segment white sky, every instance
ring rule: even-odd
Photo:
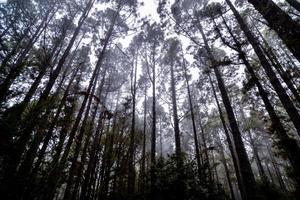
[[[158,23],[159,19],[159,16],[156,10],[157,9],[158,1],[159,0],[144,0],[143,3],[144,1],[144,6],[142,6],[139,10],[140,15],[143,17],[147,16],[151,18],[151,19],[157,21]]]

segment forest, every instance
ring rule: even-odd
[[[5,200],[295,200],[300,199],[300,0],[293,0],[0,0],[0,199]]]

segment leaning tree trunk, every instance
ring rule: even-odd
[[[260,32],[257,27],[255,27],[261,39],[262,39],[265,46],[265,48],[262,44],[261,47],[266,56],[267,56],[274,67],[280,76],[294,96],[299,105],[300,103],[300,95],[296,87],[293,82],[293,80],[291,76],[288,72],[284,70],[284,68],[280,62],[279,61],[276,54],[275,53],[266,40]]]
[[[53,17],[55,13],[56,12],[50,13],[53,11],[54,7],[53,5],[45,14],[45,16],[35,31],[35,32],[26,45],[24,49],[15,63],[7,76],[1,84],[0,87],[0,104],[2,104],[5,100],[9,89],[14,80],[18,77],[22,71],[24,67],[25,63],[23,62],[25,61],[28,54],[33,47],[35,43],[44,29],[45,25],[45,23],[49,23],[49,22]],[[1,68],[3,68],[6,63],[2,61]],[[48,19],[50,14],[50,20]]]
[[[256,199],[258,194],[257,193],[257,187],[255,179],[252,171],[250,162],[244,145],[242,139],[236,119],[229,98],[223,79],[219,70],[217,66],[212,66],[217,79],[218,84],[221,94],[224,105],[228,118],[231,129],[231,131],[233,138],[233,142],[235,146],[235,150],[240,168],[240,171],[243,182],[243,188],[245,188],[245,194],[242,199]],[[202,27],[200,23],[198,23],[198,27],[201,33],[205,46],[205,48],[212,62],[215,63],[215,60],[205,35]]]
[[[43,105],[46,101],[55,82],[72,48],[84,22],[87,17],[90,10],[95,0],[90,0],[85,9],[80,19],[73,35],[64,53],[60,59],[56,68],[53,72],[47,84],[45,89],[38,100],[37,104],[34,108],[27,116],[22,123],[20,130],[21,135],[12,146],[11,152],[9,156],[7,161],[5,162],[7,166],[8,172],[6,173],[10,180],[17,168],[17,165],[22,155],[26,148],[26,146],[30,138],[32,131],[38,124],[37,122],[40,118],[40,114],[43,109]]]
[[[92,120],[90,121],[94,122],[94,123],[99,105],[102,104],[99,116],[97,120],[98,124],[96,128],[94,140],[91,149],[89,153],[90,157],[86,171],[84,175],[84,180],[82,184],[81,194],[80,195],[80,199],[84,199],[89,198],[88,193],[87,195],[88,187],[89,183],[90,185],[91,175],[94,170],[95,170],[94,166],[94,162],[96,159],[96,157],[98,142],[100,142],[101,138],[102,121],[105,116],[105,110],[104,103],[106,100],[106,96],[105,99],[101,100],[98,101],[95,107],[92,116]],[[102,73],[102,79],[98,89],[98,93],[97,96],[100,97],[102,93],[104,84],[106,79],[106,72],[108,67],[107,66],[109,65],[106,65],[103,72]],[[91,124],[90,131],[92,131],[93,124]],[[75,187],[75,192],[77,189],[75,185]]]
[[[18,193],[21,195],[24,191],[26,187],[25,183],[28,181],[29,175],[30,175],[34,160],[36,156],[38,149],[39,146],[43,139],[45,135],[44,133],[45,129],[38,131],[37,132],[25,156],[23,161],[20,166],[17,173],[17,181],[19,177],[22,181],[20,181],[24,184],[22,184],[18,186]],[[80,66],[78,66],[71,78],[65,92],[64,96],[61,101],[58,108],[57,107],[57,112],[54,118],[55,121],[51,123],[51,127],[50,125],[47,135],[46,133],[48,143],[51,138],[53,130],[60,114],[61,114],[61,110],[66,101],[67,95]],[[44,147],[43,151],[45,152],[46,151],[46,147],[42,146]],[[42,127],[38,128],[41,129]]]
[[[289,137],[285,129],[268,98],[268,95],[259,81],[253,69],[247,59],[244,52],[240,50],[240,56],[244,63],[248,71],[252,77],[258,89],[260,95],[265,105],[267,111],[271,119],[274,132],[275,132],[277,137],[278,137],[279,141],[278,145],[287,152],[288,156],[294,171],[295,176],[292,176],[297,184],[296,188],[300,191],[299,187],[300,183],[300,149],[296,141]],[[296,109],[293,105],[285,91],[282,87],[274,72],[272,71],[270,66],[267,60],[264,56],[255,39],[241,17],[229,0],[226,0],[235,13],[237,19],[249,40],[254,45],[252,45],[256,51],[266,72],[269,76],[271,82],[274,87],[281,91],[276,94],[282,94],[282,102],[285,102],[286,107],[293,106],[288,109],[291,109],[290,112],[296,112],[291,115],[299,115]],[[295,123],[299,126],[300,124],[297,122],[293,122]],[[231,34],[232,37],[235,38],[232,33]]]
[[[300,24],[295,21],[286,13],[271,0],[248,0],[248,2],[252,4],[259,13],[265,18],[268,23],[268,26],[274,30],[283,41],[296,58],[300,61]]]
[[[230,134],[226,124],[225,118],[222,110],[218,99],[214,85],[211,78],[210,74],[208,74],[209,78],[209,81],[211,85],[216,103],[217,105],[219,114],[222,124],[228,145],[230,151],[234,166],[235,172],[237,179],[238,184],[240,192],[242,197],[245,196],[246,196],[246,194],[244,186],[240,169],[240,167],[235,150],[234,149],[234,148]]]
[[[267,148],[269,155],[271,159],[272,164],[275,171],[275,173],[277,177],[279,185],[283,192],[284,190],[286,193],[287,189],[286,186],[282,178],[281,172],[280,171],[278,167],[278,165],[268,144],[267,143]]]
[[[299,12],[300,12],[300,2],[299,2],[296,0],[286,0],[289,4]]]
[[[263,167],[262,164],[261,160],[259,156],[257,147],[252,136],[252,134],[250,130],[247,130],[249,137],[251,146],[253,151],[253,155],[259,172],[259,175],[263,181],[268,181],[268,180]]]
[[[73,196],[71,196],[73,188],[74,181],[74,177],[77,170],[78,161],[77,161],[79,156],[83,141],[82,142],[85,132],[86,132],[87,122],[89,116],[90,110],[93,100],[99,75],[99,73],[100,69],[98,67],[97,71],[96,76],[94,80],[91,80],[90,84],[92,84],[92,90],[85,95],[88,96],[88,101],[86,105],[85,112],[81,125],[81,127],[77,136],[75,140],[75,146],[74,153],[72,159],[72,163],[69,172],[66,189],[64,195],[64,200],[69,200]],[[73,127],[71,132],[70,135],[76,134],[78,126],[75,128]],[[81,116],[78,115],[79,120],[80,122]],[[89,132],[86,138],[89,138]]]
[[[88,100],[89,95],[85,95],[85,96],[80,109],[78,113],[69,137],[69,141],[66,147],[66,149],[62,158],[61,162],[58,167],[59,168],[53,169],[52,173],[56,174],[57,173],[63,169],[67,160],[67,158],[69,154],[71,146],[75,137],[76,132],[78,127],[81,120],[82,115],[85,109],[85,106]],[[105,52],[108,45],[109,40],[112,34],[113,29],[117,15],[116,15],[112,21],[111,27],[110,27],[105,39],[104,45],[98,57],[98,61],[97,61],[95,69],[91,78],[90,81],[86,94],[90,94],[94,81],[96,78],[103,61],[104,55]],[[54,195],[55,190],[57,182],[53,175],[50,175],[50,179],[49,184],[50,194]]]
[[[252,171],[250,162],[244,145],[242,139],[234,113],[227,93],[223,80],[219,71],[218,67],[214,67],[214,71],[217,79],[218,84],[226,111],[231,129],[232,134],[236,152],[240,167],[240,170],[245,188],[246,196],[247,194],[246,199],[256,199],[257,197],[257,191],[255,179]]]
[[[265,71],[281,102],[287,112],[297,131],[300,136],[300,116],[298,112],[290,98],[281,84],[279,80],[276,76],[276,75],[272,69],[272,67],[268,61],[262,50],[258,41],[254,36],[248,27],[245,22],[236,9],[230,0],[226,0],[227,3],[232,11],[240,26],[254,50],[259,59],[261,64]],[[300,49],[300,44],[299,47]]]

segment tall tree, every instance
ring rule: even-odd
[[[256,10],[265,18],[268,23],[268,26],[274,30],[283,41],[289,49],[298,60],[300,60],[300,49],[299,44],[300,30],[300,25],[295,21],[275,3],[271,0],[248,0],[249,3],[253,5]]]

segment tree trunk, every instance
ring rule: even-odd
[[[251,167],[247,154],[245,147],[242,140],[241,134],[239,130],[237,122],[233,111],[223,79],[219,70],[217,66],[212,66],[217,79],[218,84],[226,111],[231,129],[231,133],[232,133],[235,150],[240,168],[243,183],[245,190],[245,196],[243,196],[243,199],[253,199],[257,198],[257,188],[254,176]],[[198,23],[198,27],[201,33],[205,46],[207,52],[212,62],[212,63],[216,62],[210,48],[202,27],[200,23]]]
[[[284,82],[285,82],[289,89],[291,91],[295,98],[298,103],[299,105],[300,103],[300,96],[298,91],[293,82],[293,79],[289,73],[288,75],[288,72],[284,70],[284,68],[279,61],[273,50],[269,45],[268,43],[258,29],[256,28],[259,35],[265,45],[265,47],[262,46],[262,49],[271,62],[274,67]]]
[[[249,29],[245,22],[231,2],[230,0],[226,0],[226,1],[233,13],[245,35],[252,46],[260,61],[262,66],[264,69],[266,73],[280,100],[288,114],[296,129],[299,135],[300,135],[300,116],[298,112],[290,98],[287,94],[285,90],[282,86],[276,75],[272,69],[272,67],[265,56],[260,46],[259,42],[255,38],[251,31]],[[271,14],[275,16],[275,12]],[[298,47],[300,48],[300,44]],[[262,1],[265,2],[265,0]]]
[[[49,22],[52,18],[54,16],[55,12],[51,13],[55,7],[53,5],[45,14],[44,18],[43,19],[26,45],[24,49],[15,63],[7,76],[0,86],[0,104],[1,104],[5,101],[9,88],[18,75],[22,72],[24,65],[24,59],[25,61],[27,55],[39,37],[43,30],[45,26],[45,23],[49,23]],[[7,63],[3,62],[2,61],[1,68],[3,68],[6,64]],[[51,14],[50,19],[48,22],[48,18],[50,14]]]
[[[217,165],[216,164],[214,155],[214,151],[212,151],[212,158],[213,166],[215,174],[215,182],[216,184],[220,184],[219,177],[217,169]]]
[[[279,185],[282,190],[283,191],[287,191],[286,185],[285,184],[282,178],[282,176],[279,169],[277,165],[278,165],[268,144],[267,146],[268,152],[271,159],[272,164],[275,171],[275,173],[277,177]]]
[[[113,163],[113,155],[114,150],[113,146],[117,131],[118,131],[117,122],[117,118],[116,116],[113,120],[112,125],[112,130],[108,130],[107,132],[105,144],[105,148],[103,153],[102,164],[100,173],[101,183],[99,190],[101,199],[106,199],[108,195],[109,189],[108,191],[109,186],[111,170]],[[118,91],[117,98],[117,102],[115,108],[115,114],[117,111],[119,106],[120,92],[121,91]],[[125,114],[126,112],[126,107],[124,112]]]
[[[233,186],[232,183],[229,169],[227,163],[224,152],[224,150],[220,137],[219,132],[216,134],[217,138],[218,144],[220,147],[220,153],[225,172],[228,185],[231,196],[231,199],[234,200],[236,199],[234,192]]]
[[[20,129],[21,135],[12,146],[11,153],[8,157],[8,161],[6,161],[8,167],[10,172],[10,173],[7,173],[11,178],[12,176],[8,174],[16,172],[17,164],[25,150],[27,144],[30,138],[32,131],[38,124],[36,123],[40,117],[40,114],[43,109],[43,105],[46,101],[55,82],[58,76],[75,41],[78,35],[85,20],[86,19],[94,1],[95,0],[90,0],[85,9],[80,19],[79,20],[78,25],[67,47],[58,64],[56,68],[53,72],[45,89],[38,100],[37,104],[34,108],[23,121]]]
[[[237,157],[229,131],[227,127],[224,115],[222,110],[218,99],[217,96],[214,85],[211,78],[210,74],[208,74],[210,83],[212,88],[215,100],[217,104],[219,114],[222,124],[228,145],[230,151],[234,166],[235,172],[237,179],[238,184],[240,192],[242,197],[246,196],[246,193],[243,182],[243,178],[241,172],[239,163]]]
[[[289,4],[299,12],[300,12],[300,3],[296,0],[286,0]]]
[[[104,109],[102,106],[101,113],[97,121],[98,121],[98,123],[95,134],[95,138],[90,152],[90,159],[84,177],[85,177],[83,182],[82,184],[81,191],[80,200],[83,200],[90,199],[90,196],[89,187],[91,187],[92,179],[92,174],[94,173],[96,165],[95,160],[97,160],[96,155],[97,155],[97,151],[98,143],[100,143],[101,138],[102,134],[102,123],[104,116]]]
[[[37,153],[38,149],[39,146],[44,137],[44,131],[43,127],[40,127],[41,130],[37,132],[31,144],[21,165],[20,166],[17,174],[17,178],[24,179],[26,180],[22,180],[23,183],[27,182],[28,178],[30,178],[29,174],[30,175],[34,160],[35,157]],[[37,160],[37,162],[41,162],[41,160],[43,157],[47,147],[47,145],[51,138],[53,130],[59,117],[62,108],[65,104],[67,96],[69,93],[70,86],[71,86],[80,66],[78,66],[73,75],[65,91],[65,93],[57,109],[57,112],[55,116],[54,115],[54,120],[49,128],[45,138],[46,142],[47,143],[44,143],[40,153],[40,159]],[[21,185],[23,186],[18,186],[19,190],[18,194],[22,194],[24,192],[26,185]]]
[[[268,26],[274,30],[283,41],[296,58],[300,61],[300,25],[295,21],[286,13],[280,8],[271,0],[248,0],[248,2],[252,4],[259,13],[265,18],[268,23]]]
[[[135,146],[135,120],[136,100],[136,94],[137,86],[136,88],[137,76],[137,64],[138,58],[137,53],[138,55],[138,49],[137,49],[134,56],[135,58],[135,63],[132,63],[131,78],[131,85],[132,105],[132,117],[131,124],[130,137],[130,141],[128,153],[129,155],[128,162],[128,177],[127,190],[130,195],[134,193],[135,189],[135,171],[134,160]]]
[[[84,181],[83,181],[81,193],[80,198],[82,200],[91,198],[90,197],[88,193],[88,187],[90,183],[92,174],[95,169],[95,164],[97,151],[98,150],[98,146],[100,142],[102,134],[102,120],[104,119],[106,110],[104,106],[104,102],[106,101],[106,96],[102,103],[101,112],[99,115],[98,120],[98,124],[96,128],[94,141],[90,150],[89,154],[90,159],[88,163],[87,169],[84,175]],[[100,97],[102,93],[103,88],[106,78],[107,65],[106,65],[103,72],[103,77],[99,86],[97,96]],[[100,101],[98,101],[94,109],[94,111],[92,115],[92,120],[90,121],[94,122],[96,117],[97,112]],[[92,128],[93,124],[91,124],[90,131],[92,131]],[[78,187],[79,186],[75,187],[74,191],[76,191]],[[74,197],[71,198],[74,199]]]
[[[201,181],[201,160],[200,151],[197,134],[197,131],[195,123],[194,109],[193,106],[191,94],[189,82],[188,78],[187,71],[185,63],[185,61],[182,62],[184,62],[182,66],[183,67],[184,75],[186,81],[187,87],[188,98],[190,110],[192,122],[193,129],[194,139],[195,146],[196,158],[198,169],[199,180]]]
[[[241,134],[239,130],[237,122],[228,96],[223,80],[219,71],[218,67],[214,67],[214,71],[216,76],[223,101],[227,114],[235,146],[236,152],[240,167],[240,171],[243,178],[243,183],[245,187],[246,197],[246,199],[255,199],[257,195],[256,191],[257,191],[255,179],[251,168],[250,162],[248,158],[246,150],[242,140]]]
[[[151,196],[152,194],[155,199],[157,189],[156,188],[156,155],[155,157],[156,153],[156,79],[155,52],[155,44],[152,51],[152,60],[153,64],[152,69],[152,79],[149,73],[149,77],[152,83],[152,120],[151,143],[151,156],[150,154],[151,159],[150,170],[150,172]],[[147,68],[149,72],[149,67],[147,62]]]
[[[252,67],[246,58],[246,54],[242,51],[241,46],[230,30],[228,26],[226,25],[225,20],[223,20],[231,36],[234,40],[238,49],[239,55],[241,59],[244,63],[253,80],[254,80],[256,85],[258,89],[258,91],[265,105],[267,111],[269,115],[272,122],[273,129],[276,135],[280,141],[278,144],[281,148],[285,150],[288,155],[288,159],[289,159],[293,168],[295,175],[296,176],[291,176],[296,179],[295,180],[297,184],[297,188],[299,187],[300,183],[299,176],[300,178],[300,149],[297,143],[294,139],[290,138],[285,129],[274,109],[274,108],[268,98],[268,95],[259,81]],[[279,82],[276,76],[272,70],[272,76],[277,79],[278,83]],[[268,67],[272,67],[268,64],[267,62]],[[240,17],[238,13],[235,14]],[[243,24],[244,27],[247,24]],[[250,31],[249,34],[251,35]],[[283,87],[282,90],[284,90]],[[285,91],[284,92],[286,95]]]
[[[78,166],[78,161],[77,161],[80,154],[81,146],[82,148],[83,137],[86,131],[87,121],[89,116],[90,110],[93,100],[96,87],[99,75],[99,73],[100,69],[95,68],[96,74],[93,81],[92,78],[89,87],[89,89],[92,84],[92,88],[89,93],[88,91],[86,95],[87,97],[88,95],[88,101],[86,105],[84,117],[83,118],[79,132],[75,140],[75,148],[74,153],[72,158],[72,162],[69,173],[69,177],[68,177],[66,189],[64,195],[64,200],[69,200],[73,196],[71,196],[73,188],[74,180],[74,176]],[[79,126],[73,127],[71,133],[70,131],[70,135],[75,135]],[[80,117],[78,114],[77,118],[79,119],[78,122],[81,118],[81,114]],[[88,139],[90,135],[88,133],[87,137]]]
[[[172,103],[173,117],[174,126],[175,142],[175,150],[176,162],[178,173],[177,181],[176,185],[177,189],[177,198],[180,199],[184,199],[184,187],[182,178],[183,162],[180,138],[179,119],[178,120],[177,105],[177,97],[175,85],[176,84],[175,81],[174,69],[173,62],[170,67],[171,75],[171,81],[170,83]]]
[[[62,158],[60,166],[58,170],[59,171],[63,170],[68,155],[72,144],[83,113],[85,108],[85,106],[88,100],[89,95],[85,95],[85,96],[80,109],[77,116],[72,129],[69,135],[69,141],[67,144],[66,149]],[[110,28],[106,36],[105,41],[103,48],[98,57],[98,61],[97,61],[95,69],[91,78],[90,81],[86,94],[90,94],[94,81],[98,75],[99,70],[102,64],[103,58],[104,58],[104,54],[106,51],[107,46],[111,35],[112,35],[113,27],[117,16],[115,16],[113,20]],[[52,179],[49,184],[52,186],[48,188],[54,188],[51,190],[55,189],[57,180],[56,180],[52,178]],[[52,172],[56,173],[58,172],[54,172],[55,170]]]
[[[146,120],[147,114],[147,101],[146,103],[147,97],[147,88],[145,85],[144,92],[144,104],[143,129],[143,137],[142,150],[141,165],[139,181],[140,183],[139,189],[142,194],[144,195],[145,191],[145,183],[146,167],[145,169],[146,161],[146,136],[147,124]]]
[[[250,130],[247,130],[250,141],[251,146],[253,151],[253,155],[258,169],[259,175],[263,181],[268,181],[267,177],[263,168],[261,160],[259,156],[257,147],[252,136],[252,134]]]
[[[265,163],[269,176],[271,180],[271,183],[274,184],[275,184],[274,178],[269,166],[269,164],[266,160]]]

